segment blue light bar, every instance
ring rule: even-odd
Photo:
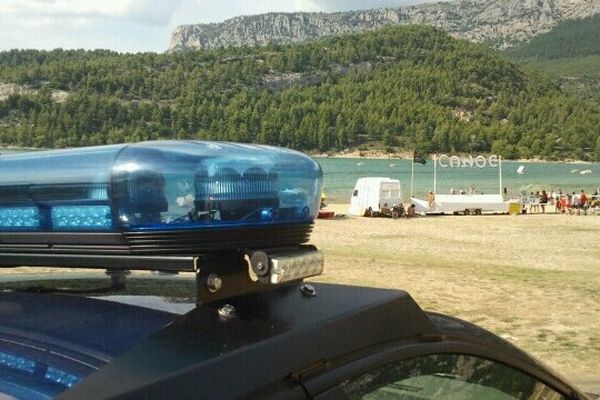
[[[57,230],[63,229],[68,230],[86,229],[95,230],[107,230],[112,228],[113,221],[110,207],[106,205],[101,205],[97,206],[52,206],[51,212],[52,227]]]
[[[40,214],[37,207],[27,206],[29,207],[0,207],[0,229],[7,230],[13,229],[18,230],[37,229],[40,225]]]
[[[69,231],[82,232],[109,231],[113,232],[182,231],[312,223],[317,215],[322,184],[322,172],[320,166],[308,156],[292,150],[258,145],[193,141],[160,141],[64,150],[14,154],[0,156],[0,230],[59,232]]]
[[[52,382],[62,385],[66,387],[71,387],[79,382],[81,378],[62,370],[49,366],[46,371],[44,378]]]
[[[26,358],[3,352],[0,352],[0,366],[1,366],[33,374],[35,370],[36,362],[30,359]]]

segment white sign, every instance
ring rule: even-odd
[[[498,167],[500,158],[496,155],[485,156],[481,155],[474,157],[471,155],[465,157],[461,157],[456,155],[450,155],[442,154],[437,157],[437,163],[442,168],[473,168]]]

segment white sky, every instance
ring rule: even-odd
[[[15,48],[51,49],[58,48],[110,49],[125,52],[153,51],[160,52],[165,51],[169,45],[170,34],[177,25],[197,23],[219,22],[235,16],[274,12],[323,11],[327,12],[384,7],[396,7],[404,5],[430,2],[425,0],[264,0],[255,2],[248,0],[70,0],[0,0],[0,51]]]

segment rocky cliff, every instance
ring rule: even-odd
[[[536,35],[550,30],[561,21],[600,13],[600,0],[458,0],[454,1],[426,4],[390,9],[378,9],[332,13],[273,13],[251,16],[240,16],[215,24],[201,24],[180,26],[172,33],[169,51],[184,50],[209,49],[220,47],[251,45],[264,45],[270,42],[281,43],[293,43],[328,35],[335,35],[370,30],[393,24],[423,24],[435,26],[449,32],[458,37],[486,43],[498,49],[503,49],[527,40]]]

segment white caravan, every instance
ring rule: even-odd
[[[395,179],[380,177],[366,177],[357,179],[357,181],[352,194],[349,213],[353,215],[361,216],[365,215],[372,216],[376,215],[384,208],[391,208],[395,205],[400,205],[402,202],[402,195],[400,181]]]

